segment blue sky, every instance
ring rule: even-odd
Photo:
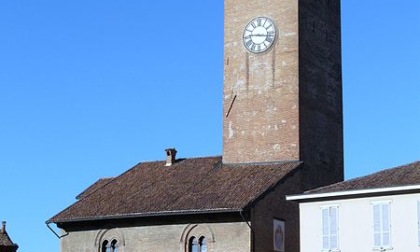
[[[47,228],[43,222],[73,202],[76,195],[99,178],[118,175],[139,162],[164,159],[164,148],[177,147],[179,157],[220,155],[222,146],[223,24],[223,0],[136,1],[86,0],[63,1],[43,0],[2,0],[0,4],[0,173],[0,219],[8,221],[7,229],[13,240],[20,245],[19,252],[59,251],[59,241]],[[342,0],[342,25],[345,143],[345,178],[351,178],[420,159],[420,0]]]

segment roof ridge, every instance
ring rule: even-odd
[[[302,161],[298,160],[283,160],[279,161],[269,161],[253,162],[235,163],[223,163],[223,166],[240,166],[257,165],[267,165],[280,164],[297,163],[302,163]]]
[[[190,160],[199,159],[219,158],[223,157],[220,155],[213,155],[211,156],[202,156],[192,157],[184,158],[182,157],[178,158],[177,156],[176,161]],[[163,159],[161,160],[156,160],[142,161],[137,164],[145,164],[154,163],[165,162],[167,161]]]

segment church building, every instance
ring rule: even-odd
[[[223,102],[223,152],[221,156],[182,158],[177,158],[175,148],[166,149],[163,161],[141,162],[117,177],[101,179],[77,196],[77,201],[48,220],[47,225],[55,223],[60,230],[60,252],[144,252],[148,251],[179,252],[220,252],[224,251],[253,252],[282,251],[299,252],[299,212],[297,202],[285,201],[285,195],[295,195],[310,189],[335,183],[343,180],[343,139],[340,0],[274,0],[258,1],[224,0],[224,79]]]

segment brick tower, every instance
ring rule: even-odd
[[[224,92],[223,163],[244,163],[273,162],[295,160],[303,161],[304,189],[329,184],[343,180],[343,136],[342,103],[341,48],[340,0],[277,0],[255,1],[225,0],[224,43]]]

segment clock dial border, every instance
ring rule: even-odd
[[[246,24],[242,36],[243,44],[247,51],[257,54],[263,53],[269,50],[275,43],[277,39],[277,28],[273,19],[263,16],[259,16],[254,18]]]

